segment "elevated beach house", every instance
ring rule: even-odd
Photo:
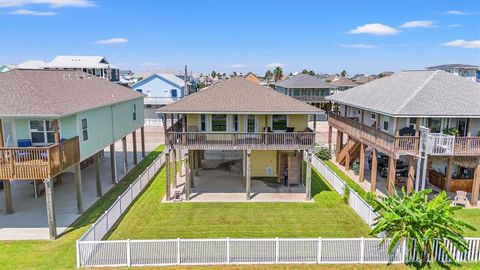
[[[274,84],[274,89],[279,92],[317,107],[327,111],[331,111],[331,103],[326,101],[325,97],[330,95],[334,93],[338,88],[337,86],[333,85],[322,80],[321,78],[307,74],[297,74],[299,75],[291,76],[285,80],[279,81]]]
[[[159,122],[159,117],[156,110],[166,105],[179,100],[188,94],[185,90],[185,81],[178,77],[172,74],[157,74],[155,73],[132,85],[131,88],[137,92],[145,94],[146,96],[144,100],[145,108],[145,117],[147,124],[152,123]]]
[[[53,199],[54,183],[61,182],[62,172],[73,171],[75,175],[76,196],[72,194],[72,198],[76,197],[78,213],[83,212],[82,196],[81,169],[93,163],[97,164],[97,196],[102,196],[101,185],[99,185],[98,158],[104,148],[110,146],[112,182],[118,182],[115,158],[115,141],[123,140],[125,163],[127,164],[126,136],[141,128],[143,139],[143,95],[124,87],[81,71],[47,70],[13,70],[0,74],[0,145],[0,178],[3,182],[4,195],[7,215],[13,213],[11,180],[33,181],[35,196],[43,181],[46,197],[50,237],[56,237],[55,213]],[[134,161],[138,160],[134,141]],[[142,138],[142,151],[144,156],[144,144]]]
[[[247,201],[251,199],[251,179],[258,179],[267,181],[274,186],[292,185],[305,187],[306,199],[310,200],[310,191],[311,181],[309,172],[311,155],[314,149],[315,139],[315,134],[308,126],[308,115],[315,115],[323,112],[322,110],[241,77],[235,77],[204,89],[177,102],[162,107],[159,111],[165,119],[175,117],[181,120],[166,130],[165,142],[167,150],[167,161],[171,151],[175,151],[172,156],[176,156],[176,151],[181,150],[185,151],[185,161],[187,169],[184,199],[190,200],[190,188],[200,167],[206,164],[205,160],[219,152],[224,155],[237,156],[240,166],[239,174],[242,180]],[[301,179],[302,161],[304,156],[308,156],[306,168],[305,181]],[[227,186],[231,180],[226,177],[218,182],[217,186]],[[171,194],[167,193],[167,200],[172,199]],[[171,184],[167,180],[167,192]]]
[[[465,78],[472,81],[479,82],[480,82],[480,66],[475,65],[461,64],[442,64],[444,65],[440,65],[428,67],[425,69],[432,70],[442,70],[460,77]]]
[[[480,179],[480,84],[439,70],[435,71],[422,70],[424,71],[403,71],[333,95],[325,98],[339,104],[339,112],[329,114],[329,143],[331,144],[332,127],[338,131],[336,142],[336,160],[347,168],[358,158],[360,163],[359,180],[365,181],[365,152],[367,148],[372,152],[370,182],[372,191],[376,191],[378,162],[388,163],[387,189],[389,193],[393,193],[395,187],[406,187],[407,191],[416,190],[431,187],[454,193],[458,191],[468,192],[473,206],[477,205]],[[405,180],[396,169],[398,159],[404,160],[408,167],[408,175]],[[380,157],[387,156],[387,161]]]

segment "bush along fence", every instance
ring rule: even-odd
[[[379,215],[374,211],[373,207],[364,200],[339,177],[320,159],[316,156],[312,156],[312,166],[319,172],[335,191],[343,197],[348,194],[347,199],[348,197],[348,203],[351,208],[371,227],[373,227],[374,219]]]
[[[76,243],[77,267],[134,266],[202,265],[207,264],[293,264],[297,263],[328,264],[350,263],[355,264],[378,264],[415,262],[420,260],[414,250],[409,250],[405,241],[396,247],[392,253],[388,254],[389,239],[382,243],[382,239],[376,238],[370,238],[328,239],[324,238],[294,239],[273,238],[269,239],[182,239],[160,240],[102,240],[129,206],[148,184],[165,162],[163,152],[91,227]],[[367,203],[318,158],[312,156],[312,164],[333,188],[337,192],[342,196],[349,192],[348,203],[363,220],[371,226],[377,214],[373,210],[371,206]],[[469,250],[464,252],[458,252],[451,243],[445,243],[457,261],[480,261],[480,238],[467,238]],[[434,246],[435,260],[447,262],[448,258],[436,242]]]

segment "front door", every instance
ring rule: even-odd
[[[15,121],[13,120],[4,120],[2,121],[3,127],[2,125],[3,131],[3,135],[4,143],[5,147],[15,147],[17,146],[16,142],[15,125]]]

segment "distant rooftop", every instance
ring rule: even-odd
[[[422,71],[404,71],[382,78],[373,81],[326,97],[325,99],[360,108],[389,115],[411,117],[426,117],[430,116],[445,117],[480,117],[480,84],[454,75],[440,70],[432,71],[428,70]]]
[[[306,74],[297,74],[299,75],[292,76],[285,80],[276,82],[275,85],[278,86],[285,88],[299,88],[328,89],[335,88],[337,87],[324,81],[321,78],[314,76]]]
[[[480,66],[464,64],[442,64],[444,65],[440,65],[428,67],[425,69],[434,70],[442,70],[456,68],[480,68]]]
[[[359,85],[359,84],[349,79],[344,77],[341,77],[337,79],[330,82],[330,84],[340,87],[354,87]]]
[[[107,61],[105,57],[101,56],[58,56],[51,61],[41,66],[43,68],[96,68],[100,69],[113,68],[119,68],[116,66],[111,64]]]

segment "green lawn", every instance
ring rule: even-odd
[[[466,236],[469,237],[480,237],[480,209],[473,209],[469,208],[471,209],[462,209],[456,212],[455,216],[470,223],[476,227],[478,231],[466,230]],[[478,268],[479,270],[480,268],[480,264]]]
[[[292,238],[301,237],[367,237],[370,231],[368,227],[341,198],[338,194],[330,189],[315,170],[312,170],[312,190],[315,202],[311,203],[302,202],[296,203],[256,203],[252,202],[232,203],[161,203],[161,199],[164,195],[165,184],[165,174],[163,170],[148,189],[131,208],[122,221],[108,239],[148,239],[185,238],[221,238],[228,237],[245,238],[288,237]]]
[[[47,240],[37,241],[0,241],[0,269],[73,269],[76,267],[75,246],[75,242],[99,216],[105,212],[108,208],[118,197],[145,169],[165,148],[161,146],[153,151],[134,168],[117,186],[113,188],[84,213],[59,239],[51,241]]]

